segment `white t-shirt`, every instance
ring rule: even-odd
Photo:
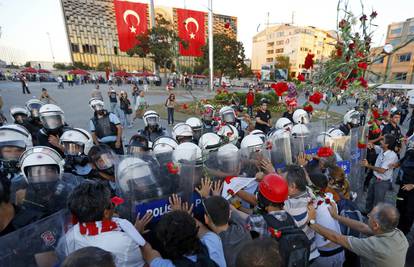
[[[375,163],[375,167],[386,169],[385,173],[382,174],[378,172],[374,171],[374,176],[382,180],[383,181],[391,181],[391,180],[393,176],[393,168],[388,167],[392,164],[394,164],[398,161],[398,157],[397,155],[394,151],[390,150],[385,151],[385,153],[381,148]],[[377,145],[376,147],[376,151],[378,149]]]
[[[324,199],[320,196],[316,197],[316,201],[317,205],[321,201],[323,202],[322,203],[316,207],[316,222],[324,227],[336,232],[337,233],[341,234],[339,222],[333,218],[332,217],[329,212],[328,208],[331,204],[326,203],[326,199],[329,199],[333,204],[334,202],[333,195],[330,193],[326,193],[326,197]],[[330,241],[322,236],[320,234],[316,233],[315,240],[317,248],[320,248],[326,246]]]
[[[118,218],[113,218],[112,221],[116,222],[117,228],[110,231],[102,232],[102,222],[95,222],[99,232],[95,235],[81,234],[79,223],[73,226],[59,241],[58,247],[56,251],[59,255],[64,257],[77,250],[85,247],[92,246],[97,247],[112,253],[117,267],[142,267],[145,263],[142,257],[139,245],[144,246],[145,241],[130,222],[126,220]],[[131,229],[135,230],[137,232],[131,234]],[[131,238],[135,235],[136,238]]]

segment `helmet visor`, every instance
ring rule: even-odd
[[[16,114],[14,114],[13,117],[15,121],[19,123],[23,123],[26,118],[27,120],[27,116],[26,114],[18,113]]]
[[[109,169],[115,166],[116,160],[115,156],[113,154],[109,153],[105,153],[105,154],[100,155],[98,159],[95,161],[96,167],[97,165],[98,170],[104,170]]]
[[[70,142],[63,142],[64,150],[66,155],[79,155],[83,153],[84,151],[84,145],[80,143]]]
[[[64,124],[62,115],[50,115],[52,116],[47,116],[41,117],[41,120],[44,127],[51,130],[59,128],[63,126]]]
[[[26,168],[26,174],[29,182],[32,183],[37,183],[54,182],[58,180],[59,178],[59,173],[57,165],[42,165],[38,166],[30,166]]]
[[[228,113],[224,113],[222,117],[224,122],[228,123],[232,123],[235,122],[235,116],[233,112],[226,112]]]
[[[144,152],[148,151],[148,149],[144,146],[129,145],[127,149],[127,154],[132,155],[138,155]]]
[[[350,119],[350,123],[355,126],[360,124],[360,119],[359,115],[353,115]]]
[[[149,126],[154,126],[158,125],[159,121],[159,118],[154,116],[155,117],[148,117],[147,116],[146,121]]]
[[[97,104],[93,106],[93,108],[95,111],[99,111],[104,110],[104,106],[100,104]]]
[[[2,147],[0,143],[0,159],[9,161],[10,160],[18,160],[21,155],[25,150],[25,148],[20,147],[22,146],[14,145],[10,144]]]
[[[28,107],[31,113],[31,117],[38,118],[39,116],[39,111],[42,105],[39,103],[33,103],[28,106]]]
[[[203,114],[203,119],[207,121],[211,121],[213,118],[213,113],[214,113],[213,109],[209,108],[205,109],[205,110]]]

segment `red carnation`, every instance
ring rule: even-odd
[[[343,28],[342,29],[346,27],[348,25],[348,21],[347,21],[344,19],[342,19],[339,23],[339,28]]]
[[[318,157],[330,157],[334,155],[334,154],[333,150],[329,147],[322,147],[318,149],[317,153]]]
[[[372,116],[375,118],[373,119],[378,119],[380,116],[379,112],[377,110],[373,110],[375,111],[372,111]]]
[[[323,201],[321,200],[320,199],[317,203],[317,207],[318,206],[322,205]]]
[[[295,98],[286,97],[285,100],[287,106],[296,107],[297,105],[297,99]]]
[[[298,81],[303,82],[305,81],[305,76],[303,74],[299,74],[297,77]]]
[[[173,162],[169,162],[166,164],[167,170],[170,174],[178,174],[179,170],[178,166],[176,166]]]
[[[277,82],[279,83],[275,83],[271,85],[272,89],[274,89],[275,92],[279,97],[283,95],[283,93],[288,91],[288,84],[285,82]]]
[[[368,82],[361,76],[362,77],[358,78],[358,80],[360,83],[362,87],[367,88],[368,88]]]
[[[116,206],[120,205],[124,203],[124,199],[121,198],[117,196],[113,196],[115,197],[111,198],[111,202]]]
[[[370,16],[372,19],[377,17],[378,13],[375,11],[373,11]]]
[[[226,22],[224,26],[227,30],[228,29],[230,28],[230,23],[228,22]]]
[[[326,198],[325,201],[326,204],[330,204],[331,202],[332,201],[328,198]]]
[[[182,104],[182,109],[187,110],[188,108],[188,104]]]
[[[303,67],[303,68],[308,69],[309,69],[313,68],[314,64],[314,59],[313,59],[315,55],[310,53],[308,53],[305,59],[305,61]]]
[[[365,62],[360,62],[359,64],[358,62],[358,67],[361,69],[366,70],[368,66],[369,65]]]
[[[227,192],[228,194],[233,196],[235,193],[232,189],[228,189]]]
[[[341,58],[343,54],[343,51],[341,47],[338,47],[336,51],[336,55],[339,59],[340,56]]]
[[[357,144],[358,148],[359,149],[366,149],[367,148],[367,144],[362,142],[358,142],[358,146]]]
[[[348,47],[350,50],[354,50],[355,48],[355,43],[350,43],[348,46]]]
[[[308,104],[303,107],[304,110],[309,113],[312,113],[313,111],[314,110],[312,105],[308,103]]]
[[[320,103],[323,98],[323,94],[321,92],[317,91],[316,92],[312,94],[309,98],[309,101],[312,102],[317,105],[320,104]]]
[[[226,176],[224,180],[227,184],[230,184],[231,180],[237,176]]]
[[[365,15],[363,15],[360,17],[360,21],[366,21],[368,19],[367,15],[363,14]]]

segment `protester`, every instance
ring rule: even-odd
[[[235,266],[240,267],[283,267],[283,260],[279,252],[279,247],[278,243],[274,240],[270,238],[264,238],[262,239],[256,239],[251,241],[244,245],[239,253],[238,253]]]
[[[347,180],[344,170],[340,167],[335,165],[327,169],[329,170],[328,171],[329,175],[329,180],[328,184],[326,188],[326,192],[332,193],[333,197],[336,202],[340,201],[342,199],[350,199],[350,185],[348,179]]]
[[[79,249],[91,246],[100,248],[113,254],[116,266],[144,266],[144,262],[138,246],[144,246],[146,242],[132,224],[128,220],[113,217],[115,204],[111,200],[111,195],[109,189],[99,182],[89,181],[76,187],[69,197],[68,202],[69,209],[77,222],[65,235],[59,242],[58,251],[61,256],[66,256]]]
[[[265,99],[261,99],[260,103],[260,107],[256,115],[256,125],[255,129],[257,129],[263,131],[265,134],[269,132],[270,128],[272,127],[271,122],[271,115],[269,110],[267,110],[268,104],[268,100],[264,98]]]
[[[246,95],[246,101],[245,105],[246,105],[248,111],[247,111],[249,116],[252,117],[253,117],[253,111],[255,99],[255,95],[253,90],[254,89],[250,87],[248,93]]]
[[[137,84],[133,84],[131,93],[132,97],[132,105],[134,109],[135,112],[136,102],[137,104],[137,98],[139,95],[139,90]]]
[[[403,136],[400,129],[399,124],[401,116],[401,111],[397,109],[393,111],[390,110],[391,114],[390,119],[390,121],[387,125],[386,124],[382,130],[382,135],[384,136],[387,134],[394,136],[395,140],[395,146],[391,149],[394,151],[398,154],[401,149],[402,145],[402,140]]]
[[[42,88],[42,92],[39,98],[40,101],[46,104],[51,104],[52,101],[54,103],[57,104],[57,101],[52,98],[49,94],[46,88]]]
[[[80,267],[78,266],[87,267],[116,267],[114,260],[114,257],[111,252],[95,247],[89,246],[91,247],[85,247],[75,251],[68,256],[61,265],[61,267]]]
[[[119,117],[118,103],[118,99],[117,97],[118,95],[116,91],[111,87],[109,87],[108,96],[109,96],[110,106],[110,112],[113,113]]]
[[[375,146],[375,148],[378,152],[378,156],[374,166],[368,163],[366,159],[362,161],[362,166],[368,169],[374,170],[372,171],[376,179],[371,181],[371,183],[368,189],[368,193],[366,203],[366,211],[368,212],[377,204],[384,201],[385,195],[389,188],[392,181],[393,171],[392,167],[398,160],[397,154],[394,151],[396,143],[394,136],[386,134],[381,142],[381,147]],[[371,148],[374,146],[370,143],[368,146]]]
[[[26,94],[27,91],[27,94],[31,94],[31,93],[28,87],[28,82],[25,76],[23,74],[20,78],[20,82],[21,80],[23,94]]]
[[[120,94],[120,98],[119,98],[121,114],[122,114],[121,119],[123,127],[127,127],[131,129],[132,125],[130,121],[130,113],[131,115],[133,111],[132,108],[131,103],[126,92],[125,91],[121,91]]]
[[[91,94],[91,98],[97,99],[103,101],[102,91],[101,93],[100,88],[98,84],[97,84],[93,90],[92,90]]]
[[[168,121],[168,125],[171,125],[171,127],[174,123],[174,110],[177,104],[175,100],[175,96],[172,92],[167,99],[165,103],[166,109],[167,107]]]
[[[146,102],[145,95],[144,91],[140,90],[142,91],[139,91],[139,95],[137,98],[135,109],[136,113],[135,114],[134,120],[138,118],[142,118],[145,112],[145,111],[148,107],[148,103]]]
[[[370,266],[387,267],[391,266],[396,267],[401,267],[405,266],[405,260],[408,247],[408,243],[406,238],[402,232],[396,228],[399,220],[399,214],[395,207],[388,204],[380,203],[376,205],[368,215],[368,224],[367,224],[338,215],[337,208],[332,202],[329,211],[331,216],[339,222],[351,228],[368,236],[367,238],[358,238],[351,236],[345,236],[324,227],[316,222],[316,211],[312,204],[308,206],[308,221],[309,227],[327,239],[353,252],[361,257],[361,267]]]

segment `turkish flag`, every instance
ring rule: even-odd
[[[199,57],[203,55],[201,48],[206,44],[205,35],[205,13],[203,12],[183,9],[177,9],[178,35],[180,38],[188,43],[188,47],[186,50],[180,43],[180,54],[184,56],[194,56]]]
[[[126,51],[134,47],[138,43],[136,36],[147,32],[148,28],[147,17],[147,4],[133,2],[114,0],[115,11],[119,42],[119,47],[121,51]]]

